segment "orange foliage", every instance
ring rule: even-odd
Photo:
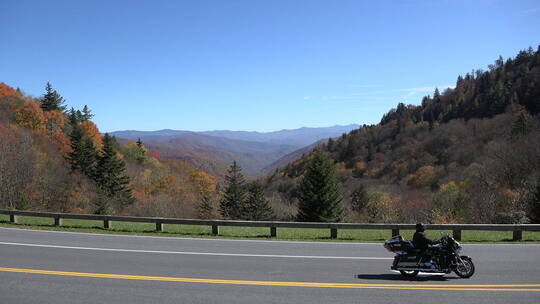
[[[45,128],[51,137],[56,135],[54,134],[61,133],[63,129],[65,124],[65,120],[64,115],[60,112],[56,110],[52,110],[54,111],[50,111],[44,112]]]
[[[71,147],[70,145],[71,141],[62,133],[57,133],[54,135],[54,139],[59,143],[58,151],[63,153],[66,152],[70,151]]]
[[[34,130],[41,130],[44,128],[45,118],[44,114],[42,110],[37,103],[33,102],[27,102],[16,110],[16,119],[17,123],[21,126],[30,128]]]
[[[192,179],[196,187],[198,192],[202,194],[207,195],[216,191],[216,181],[214,177],[207,173],[202,171],[197,171],[192,174]]]
[[[135,189],[131,192],[133,192],[133,196],[139,200],[146,200],[148,198],[147,195],[146,195],[142,192],[136,189]]]
[[[100,135],[100,133],[97,127],[93,122],[89,121],[85,121],[80,123],[80,125],[84,133],[90,138],[91,138],[93,143],[96,148],[100,149],[102,144],[102,139]]]
[[[11,87],[1,82],[0,83],[0,98],[4,97],[15,96],[17,95],[16,91]]]

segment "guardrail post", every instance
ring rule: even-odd
[[[61,220],[60,216],[56,216],[55,218],[54,216],[54,225],[57,226],[61,226],[62,224],[62,218]]]
[[[521,241],[522,239],[522,230],[514,230],[513,233],[513,241]]]
[[[392,237],[395,236],[399,235],[400,231],[399,228],[395,228],[393,229],[392,230]]]
[[[453,232],[453,238],[458,241],[461,241],[461,232],[463,232],[459,229],[454,229]]]
[[[160,232],[164,230],[163,229],[162,222],[158,221],[156,221],[156,231]]]
[[[336,228],[331,228],[331,237],[332,239],[336,239],[338,236],[338,229]]]
[[[109,229],[110,227],[110,220],[104,220],[103,223],[103,228],[105,229]]]
[[[271,226],[270,229],[270,236],[273,237],[277,237],[277,227],[273,226]]]
[[[10,217],[10,222],[16,224],[17,222],[17,216],[13,214],[11,214]]]
[[[215,235],[219,235],[219,226],[217,225],[212,225],[212,234]]]

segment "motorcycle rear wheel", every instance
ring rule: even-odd
[[[473,275],[475,271],[475,267],[473,262],[472,261],[469,257],[462,256],[461,259],[462,263],[458,262],[458,264],[455,270],[454,271],[459,277],[464,278],[469,278]]]
[[[400,270],[401,275],[403,275],[403,276],[408,278],[412,278],[418,275],[419,271],[418,270],[410,271]]]

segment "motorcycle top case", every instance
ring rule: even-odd
[[[384,243],[384,247],[388,250],[395,253],[405,253],[409,252],[414,249],[414,247],[411,241],[407,241],[402,238],[402,237],[398,235],[393,237],[389,240]]]

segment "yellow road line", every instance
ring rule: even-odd
[[[383,289],[406,290],[450,290],[473,291],[540,291],[538,288],[522,288],[525,287],[540,287],[540,284],[480,284],[460,285],[422,284],[366,284],[344,283],[328,283],[306,282],[290,282],[268,281],[227,280],[221,279],[212,279],[190,278],[155,276],[130,275],[75,272],[16,268],[0,267],[0,272],[37,274],[63,276],[97,278],[122,279],[152,281],[195,283],[222,284],[243,285],[268,286],[305,287],[342,288],[369,289]]]

